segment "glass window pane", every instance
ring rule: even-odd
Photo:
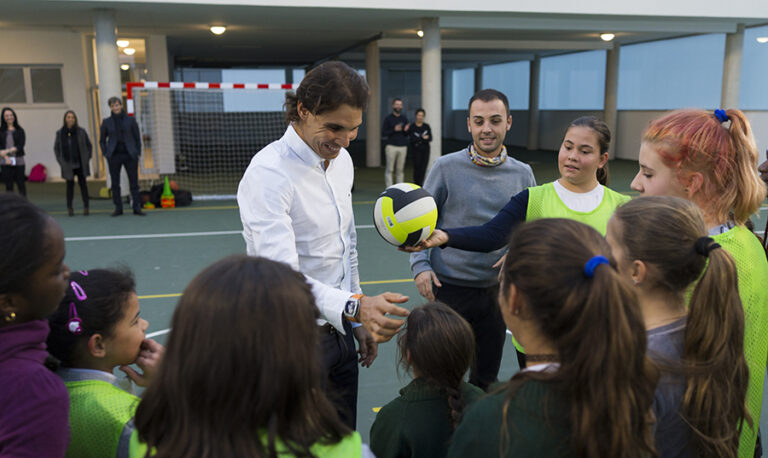
[[[452,110],[466,110],[468,105],[469,100],[474,94],[474,86],[475,68],[469,68],[467,69],[461,69],[453,70],[452,79]]]
[[[528,110],[529,106],[529,91],[530,63],[526,61],[484,66],[482,73],[482,87],[485,89],[489,88],[498,90],[507,96],[510,110]]]
[[[61,72],[61,68],[31,68],[30,73],[33,99],[33,103],[63,103],[63,90]]]
[[[741,79],[739,93],[739,107],[744,110],[768,110],[768,42],[760,43],[756,39],[768,37],[768,26],[747,28],[744,34],[744,45],[742,59]]]
[[[689,107],[714,108],[719,106],[721,96],[725,41],[725,34],[710,34],[704,35],[625,46],[620,50],[618,101],[618,110],[665,110]]]
[[[293,69],[292,72],[293,84],[300,84],[303,79],[305,75],[305,70],[303,69]],[[360,73],[364,76],[365,74],[363,69],[363,73]]]
[[[0,67],[0,103],[26,103],[26,99],[24,83],[23,70],[21,67]]]
[[[224,112],[257,112],[282,111],[285,100],[285,93],[281,91],[264,90],[246,91],[233,90],[224,92]],[[256,83],[267,84],[274,83],[285,84],[285,69],[263,69],[237,70],[224,69],[222,73],[222,82],[245,83]]]
[[[604,110],[606,52],[602,50],[567,54],[541,59],[539,92],[540,104],[540,109],[547,110]]]

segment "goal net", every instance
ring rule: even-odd
[[[141,179],[157,182],[167,176],[178,183],[179,188],[191,191],[195,199],[235,199],[238,184],[253,155],[265,146],[281,137],[286,129],[283,107],[286,92],[298,86],[289,84],[224,83],[141,82],[127,84],[127,113],[135,117],[141,132],[143,144],[143,157],[140,163]]]

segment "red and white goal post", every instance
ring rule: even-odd
[[[144,155],[141,165],[142,176],[151,178],[169,175],[181,188],[190,190],[196,199],[231,199],[235,197],[238,183],[252,156],[265,146],[283,135],[286,125],[283,107],[286,92],[297,89],[298,84],[171,82],[128,82],[127,87],[126,113],[136,118],[142,135]]]

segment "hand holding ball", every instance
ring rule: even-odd
[[[395,246],[402,247],[415,245],[428,238],[435,228],[438,214],[436,204],[432,196],[425,190],[417,185],[409,183],[398,183],[388,188],[380,195],[375,204],[374,211],[374,221],[377,231],[384,240]]]

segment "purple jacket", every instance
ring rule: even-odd
[[[0,457],[64,457],[69,441],[69,400],[66,388],[61,379],[43,365],[47,354],[45,342],[49,331],[48,321],[41,320],[0,328]]]

